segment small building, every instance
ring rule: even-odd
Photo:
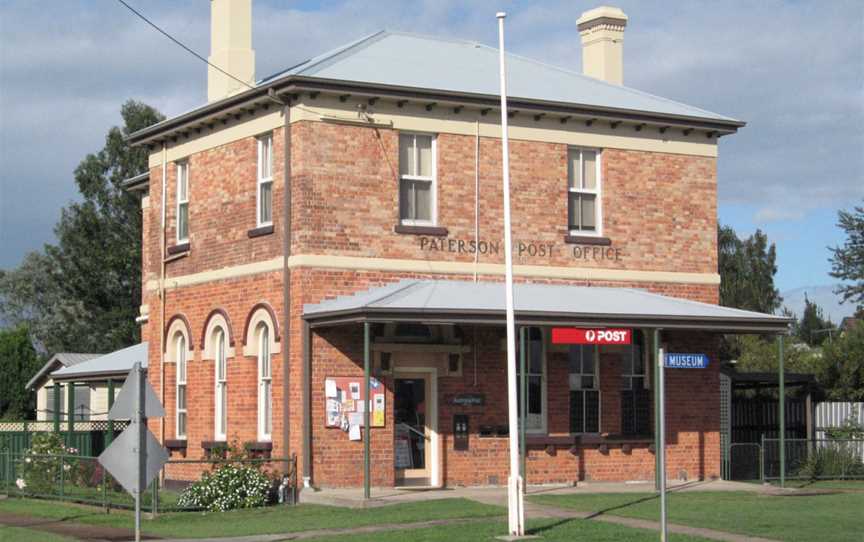
[[[49,359],[37,373],[26,383],[26,389],[34,391],[36,395],[36,421],[49,421],[53,419],[55,402],[54,397],[56,390],[52,376],[52,373],[60,369],[76,365],[97,357],[102,354],[88,353],[57,353]],[[81,384],[76,389],[74,395],[74,418],[78,420],[91,420],[91,414],[97,410],[93,407],[100,403],[102,392],[87,385]],[[68,408],[67,399],[67,383],[59,387],[60,403],[60,417],[65,420]]]
[[[149,151],[149,172],[126,183],[143,197],[141,337],[151,345],[148,378],[167,409],[164,419],[150,421],[150,427],[174,457],[201,458],[234,442],[277,458],[297,454],[304,483],[318,487],[502,485],[508,477],[500,106],[497,50],[478,42],[381,31],[257,80],[251,43],[251,1],[212,0],[211,62],[232,76],[210,68],[207,104],[130,135],[129,142]],[[700,480],[721,474],[719,338],[722,333],[787,333],[790,319],[720,307],[717,255],[717,141],[745,126],[742,121],[623,86],[623,35],[628,19],[620,9],[605,7],[585,12],[574,24],[574,57],[582,40],[583,73],[512,55],[507,55],[516,318],[526,365],[520,372],[528,483],[654,479],[657,350],[697,354],[703,368],[668,370],[668,475]],[[168,465],[166,479],[189,480],[201,473],[192,465]],[[566,345],[552,339],[558,327],[582,334],[590,344]]]

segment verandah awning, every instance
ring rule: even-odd
[[[675,329],[707,330],[724,333],[788,333],[791,318],[725,307],[656,294],[637,289],[625,288],[518,283],[513,286],[516,317],[518,324],[609,326]],[[303,318],[313,327],[355,322],[418,321],[430,323],[477,323],[500,324],[505,323],[504,282],[475,282],[452,280],[403,280],[397,282],[314,304],[304,305]]]

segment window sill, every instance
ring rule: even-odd
[[[272,441],[251,441],[244,444],[245,449],[249,451],[271,451],[273,447]]]
[[[567,234],[564,238],[564,242],[568,244],[594,245],[603,246],[611,246],[611,238],[594,236],[580,236]]]
[[[540,435],[536,436],[526,435],[526,446],[533,446],[545,447],[550,446],[572,446],[574,443],[574,436],[556,436]]]
[[[169,256],[171,256],[185,253],[190,251],[190,245],[189,241],[184,243],[178,244],[168,247],[166,251]]]
[[[398,234],[420,235],[433,236],[448,236],[448,228],[432,226],[415,226],[398,224],[394,228],[394,232]]]
[[[576,435],[576,444],[594,445],[603,444],[652,444],[654,440],[653,436],[645,436],[605,435]]]
[[[252,229],[248,230],[247,235],[249,239],[253,238],[269,235],[274,233],[274,227],[271,223],[271,225],[262,226]]]
[[[201,448],[208,451],[212,451],[227,450],[229,447],[227,441],[201,441]]]
[[[169,439],[164,442],[166,448],[170,450],[185,450],[187,447],[187,439]]]

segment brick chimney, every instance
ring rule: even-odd
[[[623,36],[628,18],[620,8],[608,6],[600,6],[583,13],[577,21],[582,43],[582,61],[584,74],[607,82],[619,85],[623,84]]]
[[[252,48],[252,35],[251,22],[252,0],[211,0],[211,49],[209,62],[250,85],[255,85],[255,54]],[[248,87],[212,67],[208,67],[208,102],[213,102],[249,89]]]

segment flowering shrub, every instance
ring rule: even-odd
[[[19,465],[19,478],[16,482],[17,487],[22,490],[26,488],[30,491],[36,493],[51,492],[59,481],[61,474],[61,465],[64,478],[73,482],[78,474],[79,459],[73,455],[78,453],[78,449],[71,447],[66,447],[62,437],[58,434],[45,432],[33,435],[30,448],[23,453]]]
[[[269,495],[272,484],[266,475],[257,468],[236,463],[224,463],[213,471],[203,475],[202,479],[183,491],[179,498],[178,504],[182,507],[187,507],[203,509],[210,511],[225,511],[238,508],[252,508],[266,505],[269,500]]]

